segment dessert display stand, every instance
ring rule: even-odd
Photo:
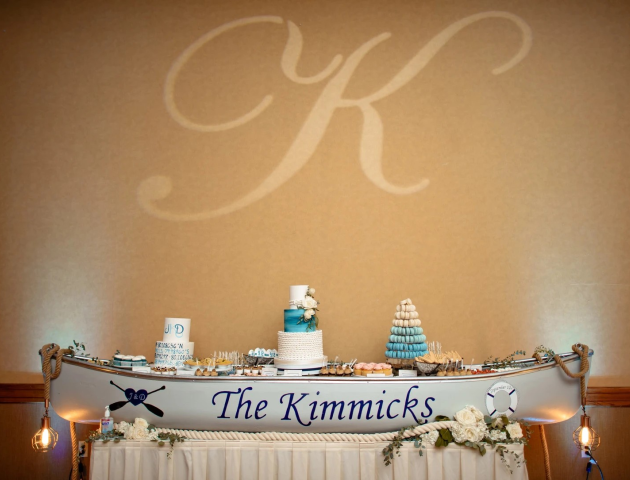
[[[92,479],[185,478],[189,479],[288,478],[338,478],[515,479],[528,478],[525,466],[511,465],[512,474],[503,462],[518,462],[523,453],[523,445],[518,442],[503,446],[513,455],[501,455],[500,449],[488,447],[483,457],[474,449],[451,444],[436,448],[423,442],[422,456],[413,442],[401,443],[398,431],[404,427],[403,438],[418,438],[421,434],[465,424],[438,415],[471,408],[481,416],[509,416],[535,424],[549,424],[571,418],[584,403],[591,352],[586,345],[575,345],[572,353],[555,355],[552,362],[535,354],[535,358],[515,362],[516,370],[460,377],[327,378],[323,377],[295,378],[184,377],[135,372],[98,364],[84,358],[74,358],[53,344],[41,348],[46,404],[50,401],[57,414],[71,422],[71,433],[75,422],[92,423],[100,417],[103,400],[110,403],[116,421],[156,424],[155,433],[184,436],[185,442],[160,446],[143,438],[93,443]],[[391,466],[384,465],[383,449],[394,441],[400,444],[400,456],[393,455]]]

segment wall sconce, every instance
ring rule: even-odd
[[[32,446],[35,451],[43,453],[47,452],[55,447],[58,440],[58,434],[50,425],[50,418],[48,415],[49,400],[45,400],[45,413],[42,419],[42,428],[32,437]]]

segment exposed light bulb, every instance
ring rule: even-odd
[[[41,443],[44,447],[48,447],[50,443],[50,432],[48,428],[44,428],[42,431],[41,436]]]
[[[32,446],[35,451],[44,453],[54,448],[58,439],[58,434],[50,425],[50,418],[45,414],[42,420],[42,428],[32,437]]]
[[[580,449],[585,450],[592,451],[598,448],[600,444],[600,437],[597,433],[591,426],[590,417],[584,413],[581,418],[581,425],[573,432],[573,441]]]

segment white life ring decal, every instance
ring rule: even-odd
[[[495,417],[504,415],[508,417],[512,415],[516,410],[518,402],[518,393],[515,387],[505,381],[499,381],[494,384],[488,389],[486,397],[486,407],[490,416]],[[498,411],[495,406],[495,395],[501,391],[507,392],[510,398],[510,406],[504,411]]]

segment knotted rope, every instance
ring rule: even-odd
[[[40,352],[42,363],[42,371],[44,379],[44,394],[46,417],[48,414],[48,410],[50,399],[51,380],[58,378],[61,372],[62,362],[61,357],[65,354],[73,354],[72,349],[61,349],[59,345],[52,343],[43,346]],[[79,452],[75,426],[75,422],[70,422],[70,430],[73,456],[72,465],[72,473],[71,480],[79,480]],[[51,363],[53,356],[55,361],[54,372]]]
[[[197,440],[217,440],[256,441],[281,441],[304,442],[343,442],[368,443],[387,442],[393,440],[401,432],[393,432],[369,434],[320,433],[261,432],[255,433],[215,431],[203,431],[157,428],[157,433],[173,433]],[[414,429],[405,431],[402,436],[407,438],[432,431],[452,427],[457,421],[443,421],[441,422],[434,422],[416,426]]]
[[[558,354],[554,355],[553,360],[559,365],[566,375],[572,378],[580,378],[581,396],[581,404],[584,409],[586,402],[586,395],[587,391],[586,384],[586,375],[590,368],[588,357],[589,355],[589,346],[579,343],[572,346],[572,350],[581,358],[580,371],[575,374],[570,371]],[[539,430],[543,451],[545,467],[545,476],[546,480],[552,480],[549,455],[544,427],[541,423]],[[533,356],[539,363],[545,363],[540,354],[536,352]]]
[[[553,360],[561,367],[565,374],[571,378],[580,378],[581,384],[581,404],[582,406],[586,405],[586,375],[590,368],[588,357],[589,355],[589,346],[579,343],[572,346],[572,350],[579,356],[581,360],[580,371],[575,374],[570,371],[558,354],[554,355]],[[544,363],[543,359],[538,353],[534,353],[533,357],[540,363]]]
[[[44,379],[44,397],[46,404],[46,408],[50,398],[50,392],[51,380],[58,378],[61,372],[62,363],[61,356],[68,353],[72,354],[74,352],[69,349],[61,349],[59,345],[52,343],[43,346],[40,352],[42,363],[42,371]],[[56,355],[55,362],[54,373],[51,365],[51,361]]]

